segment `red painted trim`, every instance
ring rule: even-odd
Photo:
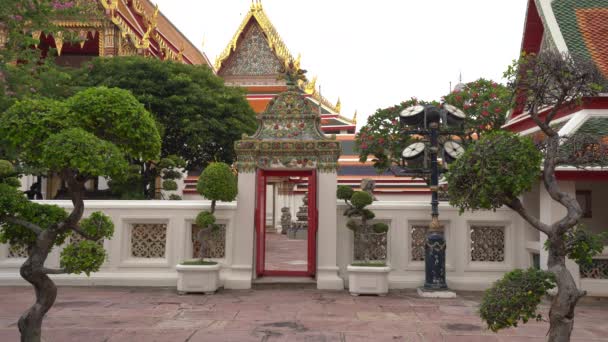
[[[325,126],[321,127],[323,132],[340,131],[345,129],[348,130],[352,130],[356,129],[356,126],[354,125],[350,125],[346,126],[346,125],[344,126]]]
[[[258,277],[265,276],[290,276],[294,277],[307,276],[314,277],[316,273],[316,252],[317,218],[318,214],[317,207],[317,175],[316,170],[300,170],[288,171],[258,170],[256,186],[257,198],[255,217],[256,223],[256,236],[257,240],[256,259],[256,272]],[[308,196],[309,224],[308,235],[307,258],[308,267],[307,271],[265,270],[265,256],[266,228],[265,224],[266,216],[266,192],[267,178],[271,176],[280,177],[308,177]]]
[[[521,53],[539,53],[544,32],[544,27],[534,0],[529,0],[525,23],[524,26],[524,31],[521,48]],[[511,117],[514,118],[522,114],[523,110],[523,106],[516,107]],[[519,100],[524,95],[518,95]]]
[[[555,116],[553,120],[558,119],[577,112],[584,109],[608,109],[608,97],[589,97],[583,99],[581,104],[567,104],[562,107]],[[507,123],[504,128],[513,132],[520,132],[537,126],[535,122],[529,117],[514,123]],[[544,119],[547,115],[553,109],[549,108],[539,114],[539,118]]]
[[[608,170],[604,171],[589,171],[581,170],[563,171],[565,170],[560,171],[556,171],[556,176],[558,180],[569,181],[608,181]]]
[[[266,229],[265,224],[266,219],[265,215],[266,211],[266,178],[263,171],[259,170],[257,175],[256,190],[257,196],[255,217],[257,230],[256,267],[257,276],[261,276],[264,274],[265,262],[265,249]]]

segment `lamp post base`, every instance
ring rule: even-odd
[[[448,299],[455,298],[457,297],[456,293],[447,289],[441,289],[437,290],[431,289],[427,289],[423,287],[418,287],[417,292],[420,297],[427,298],[435,298]]]

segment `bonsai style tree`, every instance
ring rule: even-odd
[[[373,195],[366,191],[355,191],[349,186],[339,185],[337,191],[337,195],[338,199],[344,200],[348,207],[343,214],[350,218],[347,224],[347,228],[353,231],[360,239],[363,249],[363,255],[362,266],[385,266],[385,263],[370,263],[370,258],[372,243],[372,236],[379,234],[385,234],[389,228],[387,224],[381,222],[370,224],[370,220],[374,219],[375,215],[371,210],[365,208],[373,202]]]
[[[196,219],[196,223],[201,229],[197,235],[197,239],[200,245],[200,250],[199,255],[201,264],[204,260],[204,233],[210,230],[219,229],[219,227],[216,223],[215,210],[217,201],[230,202],[236,199],[238,189],[237,186],[237,178],[228,164],[218,162],[214,162],[207,166],[199,178],[197,184],[197,190],[202,196],[211,201],[211,206],[210,211],[204,211],[198,214]]]
[[[582,167],[607,165],[608,151],[601,135],[577,133],[571,136],[560,136],[552,122],[560,110],[580,103],[585,97],[595,95],[602,89],[603,79],[594,64],[589,60],[553,52],[544,52],[538,55],[523,56],[506,74],[510,78],[517,101],[516,106],[527,111],[542,133],[544,140],[539,143],[540,149],[528,138],[505,132],[487,134],[474,144],[452,165],[447,175],[450,203],[463,210],[495,209],[505,205],[515,211],[532,226],[547,236],[548,270],[552,275],[540,275],[536,273],[509,274],[491,290],[494,295],[487,296],[487,303],[482,304],[482,316],[493,330],[516,325],[520,319],[525,322],[536,315],[535,310],[540,298],[554,281],[558,289],[553,299],[549,315],[550,327],[548,335],[550,341],[569,341],[573,326],[575,305],[586,293],[578,289],[571,274],[566,267],[566,256],[580,263],[590,260],[592,255],[601,251],[602,244],[597,242],[597,237],[577,228],[582,214],[580,206],[574,196],[560,189],[555,170],[558,165]],[[543,222],[532,214],[518,197],[530,189],[540,176],[548,195],[567,209],[567,214],[556,222]],[[526,291],[528,297],[526,305],[515,305],[513,301],[499,300],[516,287],[522,292]],[[483,306],[493,308],[483,311]],[[537,284],[530,289],[530,284]]]
[[[22,315],[18,323],[22,341],[32,342],[40,341],[42,320],[55,301],[57,294],[57,288],[49,275],[66,273],[89,274],[98,270],[106,258],[104,248],[96,242],[113,235],[113,225],[110,219],[101,213],[94,213],[83,221],[85,182],[100,176],[118,180],[128,170],[128,158],[144,160],[158,158],[160,150],[160,138],[153,119],[145,109],[128,91],[104,88],[94,88],[80,92],[64,103],[51,100],[30,100],[18,101],[8,110],[0,115],[0,134],[16,153],[16,162],[20,167],[34,168],[56,174],[65,182],[74,207],[68,215],[65,210],[53,205],[44,205],[28,201],[15,186],[19,185],[12,165],[5,161],[0,161],[0,241],[27,248],[28,257],[20,269],[21,276],[35,287],[36,303]],[[53,247],[62,245],[70,234],[80,235],[85,241],[72,243],[62,250],[59,269],[46,268],[44,264]]]

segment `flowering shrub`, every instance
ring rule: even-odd
[[[443,101],[463,110],[467,116],[465,124],[469,137],[477,137],[485,131],[491,131],[499,129],[506,121],[506,116],[507,112],[510,108],[512,93],[509,88],[490,80],[481,78],[475,81],[465,84],[463,88],[455,91],[443,97]]]
[[[373,158],[374,166],[379,172],[386,171],[393,164],[399,162],[402,151],[408,145],[410,141],[404,138],[400,133],[399,115],[402,110],[413,105],[424,104],[429,104],[429,102],[421,101],[415,98],[403,102],[398,105],[387,108],[377,110],[376,113],[369,117],[366,125],[362,127],[355,137],[355,147],[359,154],[359,161],[366,162],[369,158]],[[432,104],[438,104],[434,102]]]

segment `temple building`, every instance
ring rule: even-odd
[[[261,1],[254,1],[233,37],[215,61],[214,68],[217,74],[225,80],[226,84],[242,87],[247,90],[247,99],[256,113],[263,112],[271,100],[287,89],[286,82],[279,77],[281,70],[287,62],[294,61],[299,69],[301,62],[301,55],[294,57],[265,12]],[[357,112],[350,118],[341,114],[341,102],[339,98],[334,103],[322,95],[317,82],[317,75],[306,81],[301,81],[297,84],[299,90],[318,110],[321,115],[321,129],[327,135],[335,134],[342,147],[342,154],[339,162],[338,183],[358,188],[362,178],[372,178],[377,182],[376,192],[385,195],[404,195],[429,194],[426,184],[422,181],[395,177],[389,173],[379,175],[373,167],[373,162],[360,163],[358,154],[355,150],[355,138],[357,119]],[[195,195],[196,176],[191,176],[186,181],[185,194]],[[305,184],[301,184],[295,189],[301,193],[305,192]]]
[[[142,55],[167,60],[181,61],[188,64],[205,65],[212,66],[207,57],[196,47],[148,0],[100,0],[101,7],[105,12],[101,19],[87,21],[77,20],[63,20],[56,23],[61,27],[65,27],[65,31],[54,35],[46,35],[41,32],[34,32],[34,37],[41,40],[39,48],[44,51],[50,47],[57,50],[57,63],[62,65],[77,66],[95,57],[124,56]],[[78,44],[72,44],[63,40],[67,32],[74,33],[80,37],[82,42]]]
[[[529,0],[521,49],[522,53],[530,54],[548,50],[579,55],[589,58],[595,63],[605,78],[608,78],[608,4],[602,0],[577,1],[569,0]],[[598,233],[606,230],[608,223],[608,213],[605,209],[605,201],[608,196],[608,170],[604,168],[590,168],[582,169],[570,166],[557,166],[556,175],[561,189],[576,197],[583,211],[582,222],[592,231]],[[579,133],[593,133],[608,139],[608,94],[600,94],[596,96],[583,98],[579,103],[569,103],[558,110],[551,123],[552,127],[557,130],[560,136],[575,136]],[[540,218],[543,222],[554,222],[565,215],[565,208],[552,199],[540,181],[534,187],[532,191],[524,196],[524,205],[531,209],[533,215]],[[530,137],[537,141],[544,139],[544,135],[525,108],[515,108],[504,127],[509,130]],[[582,268],[579,273],[579,266],[573,263],[568,265],[580,286],[592,286],[594,277],[605,277],[608,266],[608,260],[603,257],[594,261],[593,266]],[[540,255],[540,265],[546,265],[547,252],[542,247],[546,236],[529,228],[527,240],[540,240],[540,247],[537,251]],[[547,117],[552,108],[545,108],[538,114],[541,120]]]

